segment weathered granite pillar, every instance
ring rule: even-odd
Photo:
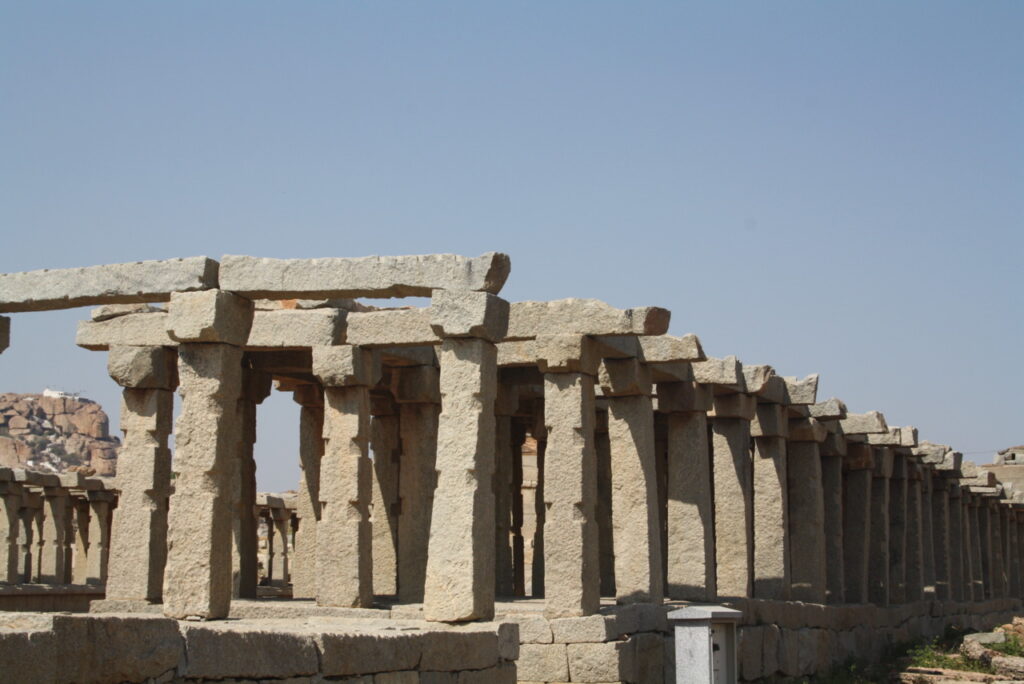
[[[21,486],[3,476],[10,477],[10,470],[0,469],[0,583],[13,584],[20,583],[21,579],[19,568],[22,554],[19,542],[19,534],[21,527],[21,509],[22,497]]]
[[[508,302],[488,293],[440,291],[434,291],[431,308],[431,327],[442,341],[439,349],[441,410],[438,426],[437,481],[431,525],[424,596],[424,618],[434,621],[460,621],[492,618],[494,614],[494,532],[495,524],[492,480],[494,467],[495,429],[494,405],[497,388],[497,351],[495,343],[504,337],[508,326]]]
[[[512,558],[513,566],[513,594],[518,597],[525,597],[525,543],[523,531],[524,521],[523,480],[523,448],[526,432],[525,427],[521,418],[513,420],[512,431],[512,445],[513,467],[511,517]]]
[[[990,497],[988,500],[991,564],[992,598],[1004,598],[1006,594],[1006,579],[1004,562],[1001,508],[996,497]]]
[[[826,601],[830,604],[843,603],[844,597],[843,516],[842,511],[843,489],[843,460],[847,453],[847,442],[841,428],[840,420],[833,419],[825,423],[828,430],[825,440],[820,444],[825,538],[826,585]],[[835,409],[831,412],[840,417],[846,413],[845,406],[836,401]]]
[[[919,470],[921,481],[921,503],[922,537],[921,541],[923,565],[924,599],[929,600],[936,599],[935,580],[935,551],[933,545],[932,504],[932,469],[920,463]]]
[[[293,551],[291,575],[293,598],[315,598],[317,589],[316,551],[317,547],[317,524],[320,518],[320,471],[323,454],[324,392],[320,384],[308,384],[293,391],[293,400],[300,405],[299,434],[300,477],[296,501],[299,524],[295,536],[295,547]]]
[[[498,596],[509,597],[513,595],[513,561],[511,539],[512,515],[513,450],[512,439],[512,421],[518,405],[518,394],[516,386],[507,382],[499,382],[495,403],[495,464],[492,484],[495,506],[495,591]]]
[[[615,574],[615,538],[612,519],[613,511],[612,486],[612,461],[610,437],[608,432],[609,414],[604,398],[598,397],[595,422],[594,443],[597,467],[597,495],[595,503],[595,521],[598,531],[600,587],[601,596],[614,597],[616,593]]]
[[[289,583],[290,565],[290,547],[289,542],[291,522],[291,514],[287,509],[275,508],[271,512],[271,516],[268,522],[268,546],[272,545],[272,562],[269,569],[273,584],[277,586],[285,586]]]
[[[969,581],[969,556],[965,553],[964,534],[964,509],[960,485],[956,479],[948,478],[949,511],[948,523],[950,556],[949,559],[949,576],[950,598],[955,601],[965,601],[967,594],[967,585]]]
[[[874,447],[874,467],[872,473],[870,522],[868,564],[868,601],[882,607],[889,605],[890,554],[890,532],[889,509],[890,481],[893,469],[893,450],[886,447]]]
[[[712,488],[711,456],[708,436],[707,411],[713,407],[712,387],[692,382],[658,383],[658,409],[668,414],[667,515],[668,541],[665,551],[668,562],[668,578],[667,593],[670,598],[700,601],[713,600],[717,594],[715,564],[714,514]]]
[[[85,584],[85,580],[88,560],[89,546],[89,503],[87,499],[77,494],[72,496],[71,504],[73,521],[74,555],[72,565],[71,580],[72,584]]]
[[[64,584],[70,581],[69,573],[70,568],[67,564],[65,551],[66,539],[67,517],[73,513],[70,509],[70,501],[67,491],[60,486],[43,488],[44,503],[44,518],[40,565],[40,582],[48,584]]]
[[[371,392],[370,450],[373,454],[371,476],[372,483],[371,522],[374,593],[381,595],[398,596],[398,535],[400,500],[399,489],[401,447],[398,409],[390,392]]]
[[[718,596],[724,598],[742,598],[752,596],[753,534],[753,502],[750,424],[756,409],[756,398],[746,394],[736,393],[715,396],[713,410],[710,418],[713,467],[716,568],[716,584]]]
[[[110,507],[114,499],[113,494],[108,492],[89,492],[88,504],[90,511],[88,526],[88,550],[84,583],[92,585],[100,585],[108,582],[108,574],[111,531],[111,520]]]
[[[889,603],[898,604],[907,602],[907,566],[906,562],[907,548],[907,530],[908,526],[907,513],[907,456],[894,451],[892,476],[889,481]]]
[[[595,414],[594,376],[598,366],[588,339],[577,335],[539,336],[536,342],[540,368],[544,374],[544,418],[547,438],[542,479],[545,510],[543,546],[545,615],[549,617],[573,617],[593,614],[598,610],[600,586],[598,532],[595,516],[595,502],[597,491],[597,468],[594,441]]]
[[[791,599],[814,603],[825,603],[827,599],[829,560],[826,530],[827,521],[825,500],[826,492],[823,470],[823,459],[819,445],[825,440],[826,432],[814,418],[790,420],[787,450],[788,526],[789,548],[799,550],[799,558],[790,558]]]
[[[400,505],[398,540],[398,597],[404,602],[420,602],[424,600],[424,591],[435,489],[437,484],[436,461],[440,399],[438,369],[432,366],[419,366],[408,369],[401,369],[402,383],[407,383],[410,389],[408,393],[398,395],[401,433],[401,471],[399,483]]]
[[[1020,563],[1018,541],[1018,525],[1017,514],[1011,503],[1003,505],[1004,523],[1004,536],[1007,540],[1005,545],[1006,551],[1007,583],[1007,595],[1012,598],[1020,598],[1021,592]]]
[[[984,601],[986,594],[985,561],[983,557],[983,529],[981,521],[982,498],[969,492],[969,487],[965,487],[962,493],[969,493],[967,533],[970,545],[971,563],[971,596],[974,601]]]
[[[948,480],[937,473],[933,474],[931,499],[932,545],[934,561],[935,595],[937,600],[947,600],[951,599],[950,588],[950,571],[951,563],[949,525],[949,501]]]
[[[369,508],[372,496],[371,465],[368,452],[370,420],[369,389],[380,377],[371,351],[346,345],[313,348],[313,371],[324,388],[324,449],[321,462],[319,487],[320,517],[317,526],[317,605],[370,608],[373,601],[372,531],[370,527]]]
[[[866,603],[868,599],[868,581],[871,517],[872,510],[871,501],[874,459],[871,446],[861,443],[849,443],[843,482],[843,519],[845,603]]]
[[[787,407],[777,403],[758,403],[751,429],[754,447],[752,468],[753,488],[753,596],[758,599],[787,600],[790,594],[791,573],[790,554],[791,533],[790,520],[790,504],[803,504],[798,491],[796,501],[790,502],[787,447],[788,425]],[[823,548],[817,548],[817,555],[811,555],[811,549],[801,549],[811,563],[800,563],[797,571],[810,570],[809,565],[821,566],[823,581],[824,559]],[[820,498],[820,469],[818,482],[814,485]],[[806,520],[808,524],[821,523],[820,514],[816,520]]]
[[[612,490],[612,521],[615,555],[616,599],[618,603],[661,602],[664,592],[662,577],[661,536],[655,456],[653,407],[651,397],[652,388],[649,369],[636,358],[606,359],[600,365],[599,376],[602,390],[608,401],[608,431],[611,456]]]
[[[254,456],[254,447],[257,436],[257,407],[271,392],[271,376],[257,370],[247,369],[243,372],[242,393],[238,405],[240,437],[233,481],[234,514],[233,519],[233,597],[246,598],[256,598],[258,579],[258,535],[256,509],[256,466]]]
[[[906,602],[914,602],[922,600],[924,593],[924,564],[922,539],[923,535],[922,508],[922,490],[920,466],[908,459],[907,464],[906,540],[905,570]]]
[[[169,503],[168,550],[163,593],[164,615],[176,618],[222,618],[229,612],[232,589],[233,486],[240,435],[238,404],[242,391],[242,348],[247,339],[253,316],[252,302],[225,291],[211,290],[172,294],[167,325],[171,336],[179,341],[178,354],[179,391],[183,402],[175,433],[175,490]]]
[[[537,478],[534,493],[534,528],[531,571],[531,597],[540,598],[545,595],[544,582],[544,561],[545,557],[544,546],[544,530],[546,517],[545,490],[544,486],[545,464],[545,457],[547,441],[547,432],[542,411],[535,419],[531,433],[536,442],[536,466]]]

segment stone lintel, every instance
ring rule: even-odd
[[[567,334],[551,334],[539,335],[535,341],[535,351],[541,372],[579,372],[591,375],[596,375],[600,361],[592,340],[588,336],[571,333]]]
[[[694,334],[690,333],[682,336],[662,335],[646,335],[638,338],[643,352],[644,360],[652,364],[679,362],[689,362],[704,361],[706,357],[698,337]]]
[[[301,406],[308,407],[323,407],[324,403],[324,397],[322,388],[318,385],[314,384],[307,384],[296,387],[292,392],[293,401]]]
[[[723,359],[715,358],[708,358],[703,361],[693,363],[692,367],[695,380],[701,384],[734,387],[743,379],[742,366],[734,355]]]
[[[346,340],[346,322],[347,310],[324,308],[322,309],[284,309],[272,311],[259,311],[254,315],[252,327],[245,346],[250,349],[299,348],[343,344]]]
[[[822,402],[815,403],[808,406],[810,416],[820,420],[839,420],[846,417],[847,413],[845,404],[840,400],[836,398],[830,398]]]
[[[821,443],[825,442],[829,435],[829,431],[823,423],[812,417],[793,419],[789,419],[789,441],[798,442],[812,442]]]
[[[152,347],[167,346],[173,347],[178,345],[177,341],[171,338],[167,331],[169,316],[166,312],[155,312],[124,315],[99,321],[87,320],[78,322],[76,337],[76,345],[94,351],[106,351],[113,346],[148,346]]]
[[[962,479],[970,479],[978,476],[979,470],[976,464],[971,461],[963,461],[960,468],[962,476]]]
[[[174,350],[166,347],[122,346],[112,346],[108,353],[108,374],[119,385],[126,388],[143,389],[174,389],[178,385],[177,364],[177,356]]]
[[[750,421],[754,418],[757,406],[757,400],[755,396],[742,393],[714,395],[713,408],[709,413],[709,417],[726,418],[739,418]]]
[[[658,382],[657,387],[657,411],[664,413],[706,412],[713,407],[713,394],[710,387],[693,382]]]
[[[431,308],[410,308],[365,312],[350,312],[347,317],[346,341],[350,344],[366,347],[395,347],[437,345],[440,341],[431,328]]]
[[[918,431],[916,427],[912,426],[905,426],[900,429],[901,442],[899,446],[906,447],[913,447],[917,445],[918,441]]]
[[[439,404],[441,400],[439,383],[440,373],[439,369],[433,366],[411,366],[392,369],[392,390],[396,403],[402,404],[409,403],[430,403]]]
[[[974,485],[968,485],[967,488],[971,493],[977,495],[987,498],[998,498],[1001,492],[999,488],[995,487],[978,486]]]
[[[788,422],[785,407],[779,404],[769,403],[757,403],[755,415],[750,428],[752,437],[788,437]]]
[[[275,259],[233,255],[226,255],[222,258],[220,271],[221,287],[251,298],[280,299],[304,298],[323,299],[370,297],[428,297],[437,289],[499,293],[510,272],[510,258],[505,254],[492,252],[473,258],[449,254],[405,256],[377,256],[354,258]]]
[[[870,470],[874,468],[874,456],[873,449],[870,445],[859,443],[848,443],[846,456],[844,458],[843,464],[845,470]]]
[[[867,443],[876,446],[902,446],[901,428],[895,427],[890,427],[886,433],[871,433],[867,434]]]
[[[598,377],[602,391],[605,396],[635,396],[639,395],[648,396],[652,393],[652,385],[650,372],[643,362],[635,358],[613,359],[604,358],[599,366]]]
[[[383,347],[376,349],[383,364],[392,367],[417,366],[439,366],[434,346],[421,346],[417,347]]]
[[[669,310],[656,307],[641,307],[626,309],[617,309],[602,301],[590,299],[562,299],[564,300],[515,302],[510,305],[509,322],[506,339],[528,339],[539,335],[573,333],[587,335],[662,335],[667,332],[670,318]]]
[[[10,346],[10,318],[5,316],[0,316],[0,354]]]
[[[173,292],[190,292],[218,287],[218,263],[206,257],[185,258],[93,266],[84,268],[48,269],[17,273],[0,274],[0,313],[53,310],[93,305],[168,301]]]
[[[249,300],[224,290],[206,290],[197,292],[174,292],[171,296],[167,323],[170,336],[179,342],[198,343],[220,343],[235,346],[244,346],[251,330],[254,310],[253,303]]]
[[[509,322],[509,302],[487,292],[464,292],[445,290],[439,290],[434,293],[429,311],[431,329],[440,338],[459,338],[466,337],[482,339],[492,342],[500,342],[506,335]]]
[[[876,411],[868,411],[870,412],[860,414],[848,413],[845,418],[840,419],[840,423],[844,433],[848,435],[863,434],[879,434],[888,432],[888,427],[882,414]]]
[[[693,380],[693,374],[691,364],[688,362],[678,361],[680,362],[671,362],[648,364],[653,382],[684,382]]]
[[[325,387],[359,386],[373,386],[379,381],[381,372],[379,361],[375,359],[372,351],[351,345],[341,345],[337,346],[322,346],[314,347],[312,353],[312,365],[314,374]]]

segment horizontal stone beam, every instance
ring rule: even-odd
[[[715,358],[709,358],[704,361],[692,363],[692,367],[695,380],[701,384],[712,384],[730,386],[734,386],[742,380],[743,376],[742,366],[734,355],[723,359]]]
[[[0,313],[53,310],[93,305],[155,302],[168,301],[172,292],[186,292],[218,288],[218,263],[206,257],[190,257],[169,260],[137,262],[65,269],[48,269],[18,273],[0,274]]]
[[[847,409],[844,403],[840,400],[836,398],[831,398],[827,400],[813,404],[808,407],[810,416],[820,420],[838,420],[846,417],[847,413]]]
[[[302,298],[408,297],[413,296],[430,297],[433,290],[481,291],[496,294],[501,290],[510,272],[510,258],[505,254],[493,252],[473,258],[449,254],[406,256],[378,256],[351,258],[280,259],[227,255],[222,258],[220,274],[220,288],[251,298],[279,299]]]
[[[888,428],[883,414],[876,411],[871,411],[866,413],[860,414],[847,413],[846,417],[840,420],[840,424],[844,433],[848,435],[861,434],[879,434],[888,432]]]
[[[670,318],[669,310],[656,307],[642,307],[627,309],[617,309],[602,301],[590,299],[562,299],[564,300],[515,302],[510,304],[509,323],[506,340],[527,339],[546,334],[615,335],[662,335],[667,332]]]

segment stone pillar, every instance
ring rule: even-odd
[[[372,496],[371,465],[368,452],[370,419],[369,388],[380,378],[372,353],[354,346],[313,347],[313,371],[324,387],[324,449],[321,463],[319,492],[320,516],[317,526],[317,605],[371,608],[373,601],[372,531],[370,527],[369,508]]]
[[[970,541],[972,588],[971,595],[974,601],[979,602],[985,600],[986,592],[985,561],[983,557],[983,528],[981,522],[982,498],[972,493],[969,498],[968,511],[968,536]]]
[[[949,500],[948,481],[937,473],[933,473],[931,502],[932,540],[932,545],[934,561],[935,593],[936,599],[945,601],[951,599],[950,588],[950,565]]]
[[[1002,518],[998,499],[994,497],[989,497],[988,502],[991,566],[992,598],[1004,598],[1006,594],[1006,580],[1004,563],[1002,525]]]
[[[511,514],[512,527],[511,529],[512,547],[513,577],[513,594],[518,597],[525,597],[525,548],[523,531],[524,519],[523,480],[523,445],[525,438],[525,428],[521,419],[515,419],[512,426],[512,448],[513,466]]]
[[[621,359],[606,359],[601,363],[599,374],[602,390],[608,401],[608,429],[611,458],[612,490],[612,520],[615,554],[616,599],[618,603],[661,602],[663,597],[661,539],[654,437],[654,422],[650,374],[645,364],[634,358]]]
[[[143,600],[156,603],[161,601],[167,551],[168,519],[168,498],[170,494],[171,458],[168,442],[172,426],[173,392],[177,384],[176,353],[171,349],[160,347],[111,347],[108,356],[108,371],[113,380],[123,387],[121,405],[121,427],[124,437],[118,456],[118,506],[113,512],[105,597],[112,600]]]
[[[289,510],[281,508],[273,508],[268,523],[268,546],[272,546],[272,561],[269,569],[273,584],[284,587],[288,584],[290,572],[289,543],[291,520],[291,514]]]
[[[907,549],[907,530],[908,526],[907,513],[907,456],[896,451],[893,456],[893,467],[892,476],[889,481],[889,603],[898,604],[907,602],[907,565],[906,561]]]
[[[843,481],[843,522],[845,603],[866,603],[868,599],[868,581],[871,520],[871,502],[873,471],[872,446],[860,443],[850,443],[848,447],[848,453]]]
[[[668,539],[666,550],[668,573],[667,593],[670,598],[697,601],[711,601],[717,596],[715,564],[714,505],[712,494],[711,456],[708,437],[707,411],[713,407],[712,387],[691,382],[658,383],[658,409],[668,414],[667,515]]]
[[[89,500],[77,495],[72,497],[71,505],[73,510],[74,557],[72,564],[72,584],[85,584],[89,549]]]
[[[535,598],[544,597],[544,529],[546,517],[546,509],[544,487],[545,458],[547,439],[547,433],[543,413],[536,415],[531,433],[536,442],[536,470],[537,478],[534,493],[534,528],[531,570],[531,596]]]
[[[601,596],[614,597],[616,593],[615,572],[615,538],[612,521],[613,511],[612,488],[612,460],[610,439],[608,430],[609,416],[605,400],[601,399],[598,403],[596,413],[594,440],[597,469],[597,497],[595,503],[595,521],[598,531],[600,587]]]
[[[235,472],[233,478],[234,513],[233,518],[233,596],[240,598],[256,598],[258,579],[258,520],[256,510],[256,466],[254,458],[254,447],[257,436],[257,407],[271,392],[271,376],[257,370],[246,369],[243,374],[242,394],[238,404],[238,412],[240,427],[239,453],[235,461]]]
[[[969,580],[969,570],[966,566],[969,562],[969,556],[965,553],[964,522],[964,509],[960,486],[955,479],[948,479],[949,505],[948,509],[949,515],[948,522],[950,557],[949,555],[949,576],[950,598],[955,601],[966,601],[966,586]]]
[[[21,486],[9,480],[0,480],[0,583],[16,584],[21,582],[21,575],[19,570],[22,553],[19,542],[19,534],[21,527],[21,515],[22,495]]]
[[[293,551],[291,573],[293,598],[315,598],[317,589],[316,551],[317,547],[317,525],[320,518],[320,473],[324,447],[323,434],[324,417],[323,390],[319,384],[310,384],[293,391],[293,400],[300,405],[299,438],[300,474],[296,505],[299,522],[295,535],[295,547]]]
[[[371,393],[370,447],[372,454],[372,494],[371,517],[373,571],[373,586],[376,594],[394,596],[398,594],[398,570],[397,566],[399,503],[399,468],[401,452],[399,412],[390,393]]]
[[[495,430],[494,404],[497,390],[497,350],[494,343],[504,337],[508,323],[508,302],[487,293],[441,291],[434,291],[431,308],[431,328],[442,339],[439,352],[441,409],[438,427],[436,466],[437,482],[432,515],[424,595],[424,617],[433,621],[460,621],[492,618],[494,614],[495,564],[494,552],[495,520],[492,481],[494,468]]]
[[[44,518],[40,565],[40,582],[48,584],[67,584],[70,579],[65,553],[67,517],[72,514],[70,507],[70,499],[66,489],[59,487],[44,487]]]
[[[799,549],[799,558],[790,559],[791,599],[813,603],[825,603],[827,599],[829,557],[826,530],[825,483],[823,477],[823,458],[820,452],[818,435],[824,439],[824,433],[812,430],[813,419],[792,420],[787,450],[788,528],[788,542],[790,549]]]
[[[843,453],[833,451],[823,455],[821,460],[825,535],[826,580],[826,600],[830,605],[844,602],[845,573],[843,527],[843,458],[845,451],[845,441],[840,437],[833,442],[843,443]]]
[[[789,505],[806,503],[797,492],[795,501],[790,502],[787,447],[788,425],[787,407],[774,403],[761,403],[757,405],[755,419],[750,425],[754,445],[752,469],[753,487],[753,539],[754,543],[753,566],[753,596],[758,599],[787,600],[790,595],[791,574],[790,553],[791,532]],[[795,571],[812,570],[813,565],[821,569],[821,580],[824,579],[824,548],[818,548],[815,555],[808,549],[802,549],[810,563],[801,563]],[[821,510],[812,505],[807,512],[811,514],[818,513],[817,518],[805,522],[821,524]],[[817,491],[811,497],[817,496],[820,502],[820,463],[817,482],[812,484]],[[795,481],[799,489],[803,484],[798,477]],[[823,581],[818,585],[823,590]]]
[[[935,552],[933,546],[932,506],[932,469],[920,464],[919,469],[921,481],[921,504],[922,536],[921,541],[923,564],[924,597],[927,601],[936,599],[935,584]]]
[[[403,602],[423,602],[434,495],[437,479],[435,467],[437,447],[439,412],[438,370],[433,367],[421,366],[414,369],[401,369],[403,376],[409,373],[410,381],[422,389],[417,393],[408,395],[411,403],[404,403],[403,397],[399,396],[402,453],[399,485],[400,503],[398,542],[398,597]]]
[[[711,446],[713,465],[716,555],[716,584],[718,596],[724,598],[743,598],[752,596],[753,534],[753,499],[750,424],[756,410],[756,399],[748,394],[715,395],[711,429]]]
[[[513,416],[518,406],[518,393],[515,385],[499,382],[495,404],[495,465],[492,485],[495,505],[495,591],[498,596],[509,597],[513,595],[513,562],[511,541],[513,462],[512,428]]]
[[[91,585],[109,584],[108,575],[111,529],[111,516],[110,507],[114,499],[114,494],[106,492],[89,492],[89,499],[88,504],[90,511],[88,537],[89,544],[84,583]]]
[[[906,549],[906,567],[905,576],[906,586],[905,593],[907,602],[914,602],[922,600],[924,589],[924,564],[922,538],[923,534],[923,525],[921,513],[922,505],[922,490],[920,466],[907,460]]]
[[[1003,506],[1004,520],[1004,536],[1006,540],[1006,563],[1008,575],[1007,595],[1012,598],[1019,598],[1021,594],[1020,561],[1018,542],[1018,524],[1017,513],[1010,503]]]
[[[598,535],[595,508],[597,489],[597,469],[594,442],[595,414],[594,375],[597,365],[588,339],[580,336],[559,335],[537,337],[537,351],[544,377],[544,419],[547,439],[542,479],[545,510],[543,555],[544,567],[545,615],[551,618],[591,615],[598,610],[600,585]]]
[[[224,291],[211,290],[188,293],[173,293],[169,308],[169,331],[181,343],[178,348],[178,367],[181,413],[175,425],[175,490],[169,503],[168,540],[163,599],[164,615],[176,618],[220,618],[228,615],[232,590],[233,485],[240,437],[238,406],[242,391],[242,347],[247,339],[253,312],[252,302]]]
[[[893,454],[891,449],[884,447],[874,447],[874,467],[872,472],[870,524],[868,562],[868,601],[879,606],[889,606],[890,552],[890,532],[889,509],[890,481],[893,468]]]

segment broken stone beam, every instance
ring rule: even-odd
[[[52,310],[100,304],[151,302],[168,301],[172,292],[190,292],[218,287],[218,263],[205,257],[190,257],[170,260],[148,261],[65,269],[48,269],[18,273],[0,274],[0,312],[19,312]]]
[[[492,252],[473,258],[449,254],[347,258],[279,259],[232,255],[224,256],[221,263],[220,276],[221,287],[250,298],[281,299],[301,298],[324,299],[368,297],[430,297],[433,290],[480,291],[495,294],[500,291],[510,272],[510,260],[506,254]]]
[[[848,435],[853,434],[879,434],[888,432],[888,427],[882,414],[875,411],[871,411],[866,413],[860,414],[847,413],[846,417],[840,420],[840,424],[844,433]]]
[[[867,436],[867,443],[877,446],[896,446],[913,447],[916,443],[916,428],[910,427],[904,428],[894,427],[883,433],[869,433]]]
[[[699,384],[712,385],[735,386],[743,378],[742,367],[735,356],[730,356],[723,359],[709,358],[704,361],[692,363],[692,367],[695,379]]]
[[[508,330],[505,340],[528,339],[544,334],[618,335],[662,335],[667,332],[670,316],[669,310],[656,307],[641,307],[621,310],[598,300],[586,299],[566,299],[562,300],[535,302],[531,301],[511,303]]]
[[[691,333],[681,337],[669,335],[608,335],[599,337],[595,340],[600,347],[604,358],[617,358],[636,357],[651,365],[675,364],[682,362],[686,363],[705,360],[706,358],[697,336]]]
[[[808,407],[810,416],[819,420],[838,420],[847,417],[847,410],[845,404],[840,400],[835,398],[831,398],[825,401],[813,404]]]

